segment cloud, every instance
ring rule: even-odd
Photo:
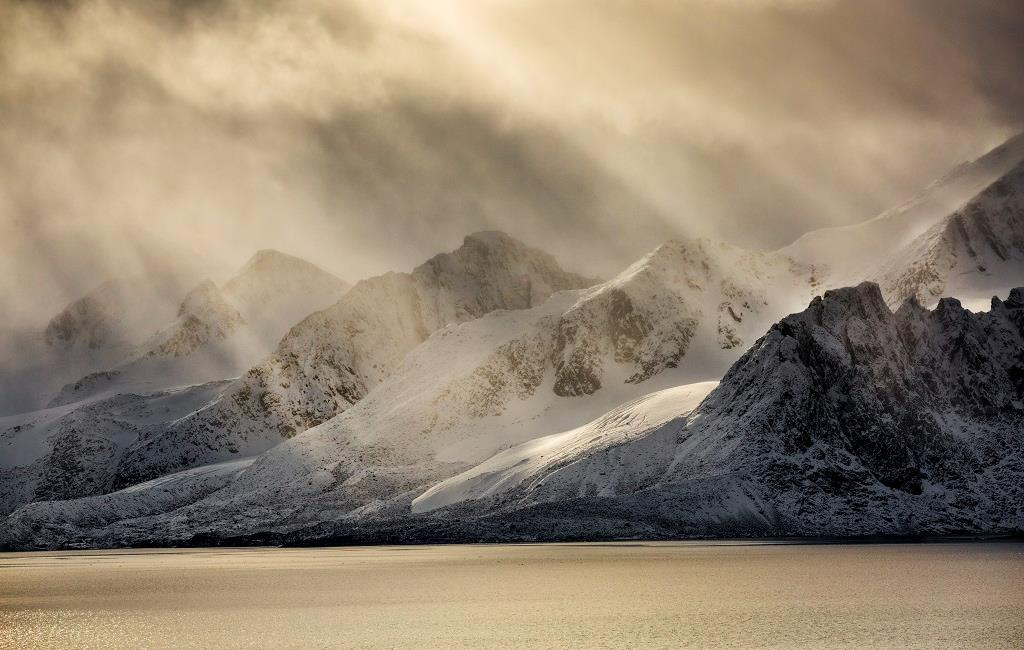
[[[156,258],[189,267],[198,275],[223,276],[259,247],[277,247],[306,257],[351,280],[418,262],[480,228],[500,228],[544,247],[584,272],[608,275],[669,236],[709,235],[764,249],[780,246],[811,227],[861,220],[903,198],[959,161],[980,153],[1021,127],[1023,20],[1014,2],[935,0],[841,2],[540,0],[463,2],[209,0],[85,0],[61,2],[10,2],[0,6],[0,192],[0,300],[17,321],[34,322],[110,275],[142,271]]]

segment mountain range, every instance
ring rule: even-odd
[[[409,273],[391,273],[348,285],[301,260],[264,250],[223,286],[202,282],[187,294],[162,325],[133,323],[109,287],[68,307],[44,331],[50,347],[104,351],[110,361],[45,398],[46,408],[0,418],[0,507],[9,515],[0,542],[14,548],[202,543],[558,539],[748,535],[890,535],[1020,531],[1024,486],[1019,450],[1024,424],[1024,194],[1024,137],[1018,137],[936,182],[911,201],[857,226],[812,231],[779,252],[756,252],[705,239],[669,241],[604,283],[563,270],[552,257],[495,231],[469,235],[458,250],[436,256]]]

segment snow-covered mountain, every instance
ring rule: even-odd
[[[346,282],[304,260],[272,250],[263,250],[256,253],[239,272],[220,287],[208,279],[194,287],[181,302],[175,317],[166,319],[118,362],[65,385],[48,405],[53,406],[125,392],[157,391],[237,377],[268,354],[292,326],[311,313],[336,303],[350,287]]]
[[[117,469],[124,456],[138,444],[209,406],[240,373],[267,354],[290,326],[314,310],[334,304],[349,288],[345,282],[305,261],[274,251],[260,251],[221,288],[206,280],[191,290],[170,317],[158,310],[146,318],[125,316],[134,313],[132,283],[112,283],[68,308],[56,321],[78,323],[59,344],[65,349],[51,358],[56,373],[70,357],[95,342],[99,353],[90,355],[91,360],[120,359],[63,387],[46,408],[0,419],[0,512],[7,512],[28,501],[102,494],[121,486]],[[120,339],[85,337],[86,332],[98,330],[103,323],[102,331],[117,329]],[[147,292],[138,297],[140,303],[154,307]],[[151,326],[143,337],[135,329]],[[160,328],[152,327],[158,318],[165,318]]]
[[[814,292],[813,271],[777,254],[753,253],[718,243],[697,240],[665,244],[612,280],[589,289],[560,292],[533,309],[493,312],[480,318],[441,329],[409,353],[400,367],[363,399],[333,419],[265,453],[233,483],[197,503],[160,517],[150,508],[146,534],[191,535],[206,525],[224,531],[223,513],[231,512],[231,534],[248,533],[256,526],[288,528],[362,516],[367,507],[406,508],[419,491],[511,445],[588,421],[624,402],[652,391],[690,381],[718,377],[742,353],[741,345],[762,333],[778,313],[806,303]],[[119,521],[120,496],[92,501],[107,522]],[[103,535],[117,535],[123,526],[141,526],[136,522],[119,522]],[[132,492],[130,513],[137,512],[142,495]],[[229,449],[209,462],[240,456]],[[53,503],[45,511],[57,513],[63,505]]]
[[[188,416],[149,430],[119,459],[117,485],[129,485],[185,468],[260,453],[296,433],[329,418],[353,404],[397,367],[406,353],[441,326],[473,319],[492,310],[519,309],[541,303],[555,291],[590,285],[593,281],[562,270],[548,254],[532,249],[504,234],[489,232],[469,236],[457,251],[436,256],[410,273],[391,273],[356,284],[338,303],[303,320],[282,339],[276,351],[236,380],[216,402]]]
[[[907,202],[864,222],[848,226],[826,228],[810,231],[779,252],[802,262],[819,268],[819,278],[824,289],[853,286],[864,280],[876,278],[881,267],[903,263],[902,252],[933,227],[949,218],[968,202],[1012,170],[1024,159],[1024,134],[1020,134],[975,160],[963,163]],[[904,296],[885,293],[890,305],[898,307]],[[890,290],[883,282],[883,293]]]
[[[139,343],[173,317],[173,298],[162,291],[157,291],[153,283],[144,278],[113,279],[105,282],[81,298],[73,302],[50,320],[45,329],[44,336],[47,345],[57,348],[83,348],[95,350],[106,348],[124,349]]]
[[[386,402],[388,382],[341,416],[265,453],[250,465],[214,465],[205,472],[191,470],[111,494],[72,501],[32,503],[9,517],[8,545],[179,543],[218,539],[304,540],[547,539],[695,535],[850,535],[1020,531],[1024,521],[1024,289],[1015,289],[1005,301],[994,299],[990,312],[971,313],[947,297],[932,312],[910,300],[893,314],[876,284],[832,291],[776,324],[735,364],[720,382],[667,389],[619,407],[583,427],[527,441],[466,468],[466,459],[486,455],[442,426],[439,431],[399,428],[409,422],[400,402]],[[177,496],[170,496],[160,483],[174,484]]]
[[[109,492],[116,489],[116,471],[120,458],[148,430],[187,416],[207,405],[223,392],[229,382],[222,381],[185,388],[146,394],[127,393],[0,418],[0,513],[8,513],[24,503],[41,500],[70,499]]]
[[[739,360],[698,408],[680,398],[679,417],[659,427],[636,426],[606,427],[602,421],[580,430],[526,443],[432,488],[414,501],[414,509],[424,512],[462,502],[474,505],[457,513],[463,519],[472,510],[485,519],[515,521],[521,534],[560,537],[582,534],[601,537],[640,531],[660,535],[851,535],[1021,531],[1024,519],[1024,289],[1014,289],[1007,300],[992,299],[991,311],[974,314],[949,297],[930,312],[911,299],[893,314],[886,305],[877,284],[867,284],[828,292],[802,312],[781,320]],[[643,417],[649,407],[664,422],[663,396],[655,396],[607,416]]]
[[[1024,279],[1024,163],[1020,163],[948,217],[937,223],[900,250],[874,274],[890,303],[913,296],[930,306],[943,295],[956,295],[970,308],[983,308],[993,294],[1002,293]]]
[[[133,350],[174,318],[180,299],[188,285],[188,280],[172,269],[160,268],[153,271],[158,275],[133,276],[105,281],[84,296],[72,302],[57,314],[38,333],[1,333],[0,338],[4,357],[0,367],[0,414],[20,413],[43,407],[63,385],[87,374],[108,369],[128,357]],[[8,334],[16,335],[18,340],[5,340]]]

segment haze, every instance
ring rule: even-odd
[[[415,265],[478,229],[499,228],[553,253],[571,269],[607,277],[661,241],[674,236],[710,236],[765,250],[782,246],[810,228],[860,221],[908,197],[961,160],[973,158],[1022,129],[1024,16],[1015,0],[925,0],[846,2],[623,2],[612,0],[433,2],[193,0],[0,2],[0,305],[11,328],[36,325],[108,277],[170,266],[221,279],[259,248],[272,247],[304,257],[350,281]]]

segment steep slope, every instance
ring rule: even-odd
[[[909,201],[867,221],[849,226],[818,229],[805,234],[779,252],[806,264],[819,267],[819,277],[824,288],[835,288],[855,285],[862,281],[877,277],[881,267],[901,261],[901,251],[938,224],[943,222],[969,201],[1013,169],[1024,159],[1024,134],[1020,134],[976,160],[962,164]],[[891,305],[898,306],[903,296],[888,293],[888,287],[883,283],[883,290]]]
[[[443,328],[410,353],[395,373],[343,414],[265,453],[236,481],[198,503],[160,517],[151,511],[146,522],[128,521],[81,536],[164,535],[169,539],[209,530],[238,535],[267,527],[283,530],[335,520],[356,520],[375,509],[403,511],[418,492],[508,446],[588,421],[618,405],[654,390],[719,375],[741,354],[740,341],[763,331],[776,313],[805,302],[813,292],[813,271],[778,255],[752,253],[706,240],[666,243],[614,279],[590,289],[562,292],[533,309],[495,312],[461,325]],[[74,517],[55,502],[45,509],[55,519]],[[117,513],[103,512],[103,521],[117,521]],[[117,501],[93,507],[119,508]]]
[[[409,274],[392,273],[360,282],[332,307],[307,317],[284,337],[275,352],[240,378],[217,404],[141,441],[122,460],[118,473],[123,486],[179,469],[261,451],[348,408],[394,371],[407,353],[441,326],[471,320],[491,311],[523,309],[542,302],[554,292],[586,286],[594,281],[563,271],[552,257],[501,233],[487,232],[468,236],[457,251],[436,256]]]
[[[334,304],[349,288],[345,282],[306,261],[276,251],[262,250],[255,254],[238,273],[219,288],[209,279],[194,287],[180,304],[176,318],[164,320],[160,329],[135,346],[125,358],[64,386],[48,404],[54,406],[124,392],[156,391],[236,377],[271,352],[290,327],[311,313]]]
[[[552,467],[561,466],[583,455],[592,455],[601,450],[623,445],[641,437],[673,420],[684,419],[717,386],[717,382],[702,382],[674,387],[647,395],[612,410],[590,423],[568,431],[534,439],[500,453],[469,470],[432,487],[412,501],[411,510],[415,513],[425,512],[463,501],[490,498],[519,485],[535,476],[546,474]],[[635,458],[620,459],[620,467],[634,465]],[[601,474],[609,484],[617,486],[617,477],[608,478],[608,472]]]
[[[859,535],[1021,531],[1024,519],[1024,289],[1014,289],[1005,302],[993,298],[991,312],[973,314],[948,297],[930,312],[912,300],[892,314],[875,284],[828,292],[803,312],[784,319],[739,360],[709,397],[685,419],[609,444],[597,436],[588,446],[569,436],[544,449],[547,459],[520,460],[532,470],[517,473],[507,459],[530,454],[527,448],[514,449],[426,492],[417,502],[420,510],[455,503],[458,498],[492,497],[464,504],[459,517],[475,512],[482,530],[498,530],[500,521],[512,520],[527,534],[608,536],[645,526],[648,534]]]
[[[875,276],[891,304],[913,296],[929,306],[943,295],[957,295],[965,305],[982,307],[994,293],[1003,293],[1024,280],[1024,163],[1020,163],[947,218],[935,225],[898,252]]]

